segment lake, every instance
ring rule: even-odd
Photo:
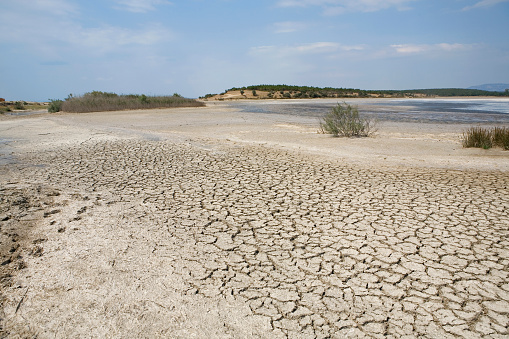
[[[353,105],[357,105],[361,114],[373,117],[381,121],[398,121],[432,123],[496,124],[509,124],[509,98],[467,99],[458,98],[408,99],[313,99],[242,101],[223,102],[228,105],[244,112],[275,114],[287,114],[300,116],[321,117],[339,102],[345,102]]]

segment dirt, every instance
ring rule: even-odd
[[[82,114],[62,114],[2,118],[0,126],[8,156],[0,167],[0,220],[2,265],[1,314],[2,337],[258,338],[437,337],[506,338],[509,321],[509,215],[509,156],[501,150],[466,150],[459,147],[454,126],[397,124],[383,126],[376,138],[343,140],[316,133],[316,121],[273,115],[244,114],[218,104],[207,108]]]

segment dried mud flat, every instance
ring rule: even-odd
[[[418,337],[439,338],[503,338],[509,336],[509,176],[506,171],[406,166],[377,166],[280,147],[196,137],[184,130],[164,132],[172,138],[147,138],[145,134],[121,134],[95,122],[89,127],[64,115],[57,118],[37,118],[22,120],[25,129],[38,128],[40,133],[14,148],[16,162],[0,166],[0,213],[2,269],[2,335],[10,337],[46,337],[299,338]],[[0,123],[5,131],[18,128],[19,120]],[[51,139],[40,131],[49,126],[58,139]],[[93,119],[94,114],[79,119]]]

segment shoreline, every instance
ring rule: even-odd
[[[272,114],[244,112],[227,104],[208,104],[207,107],[83,113],[48,113],[20,116],[5,116],[0,118],[0,122],[9,126],[3,133],[3,137],[11,140],[6,146],[23,145],[27,148],[48,145],[57,146],[61,144],[79,142],[95,136],[117,139],[118,137],[158,139],[163,140],[208,140],[219,143],[265,145],[309,154],[364,165],[443,168],[466,170],[494,170],[509,171],[509,152],[496,148],[487,150],[462,147],[460,137],[469,125],[464,123],[446,123],[379,121],[376,135],[368,138],[336,138],[319,133],[319,119],[316,117],[270,113]]]
[[[428,99],[432,100],[443,99],[459,99],[457,100],[466,99],[495,100],[504,100],[509,101],[509,97],[499,96],[436,96],[432,97],[348,97],[326,98],[257,98],[235,98],[213,99],[203,99],[199,98],[195,99],[206,103],[208,102],[249,101],[257,102],[262,101],[301,101],[310,100],[314,101],[327,100],[399,100],[424,100]]]

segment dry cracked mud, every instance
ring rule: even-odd
[[[43,183],[49,187],[39,197],[52,200],[24,216],[36,220],[35,233],[17,252],[28,264],[19,270],[5,297],[3,330],[16,336],[63,337],[197,337],[346,338],[350,337],[507,338],[509,334],[509,176],[505,172],[425,168],[382,168],[351,164],[268,147],[198,141],[190,143],[133,139],[96,141],[24,155],[16,171],[9,174],[11,186],[23,182],[30,190]],[[17,215],[7,211],[11,216],[0,222],[4,234]]]

